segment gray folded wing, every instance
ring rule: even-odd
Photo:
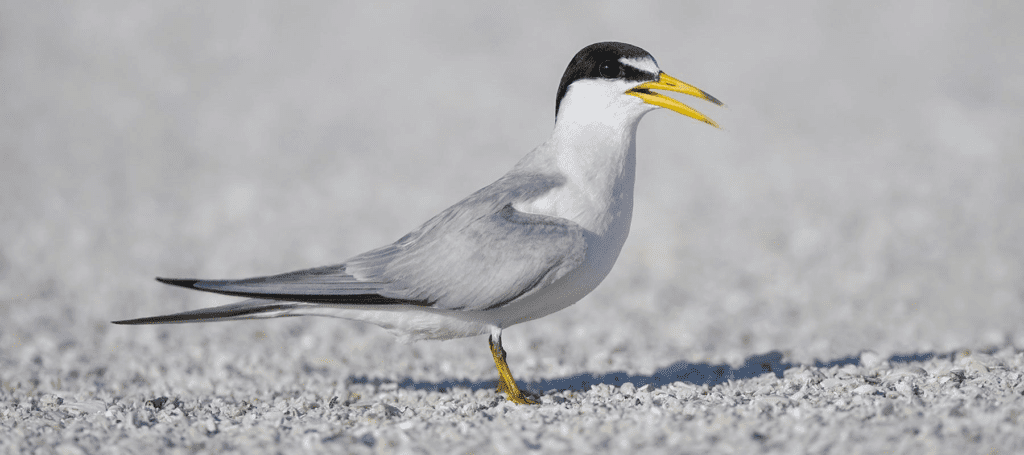
[[[560,178],[535,175],[510,174],[446,210],[395,243],[357,256],[342,264],[297,271],[278,275],[238,280],[160,280],[164,282],[217,293],[261,299],[328,304],[404,304],[451,310],[480,310],[498,307],[560,278],[579,265],[585,256],[586,248],[582,228],[569,220],[521,212],[512,207],[512,202],[536,197],[563,183]]]

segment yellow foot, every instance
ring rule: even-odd
[[[521,392],[515,394],[513,393],[507,393],[506,395],[508,400],[518,404],[540,404],[540,402],[529,398]]]
[[[496,341],[494,336],[490,337],[489,340],[492,355],[499,373],[499,379],[497,387],[497,392],[506,394],[508,400],[518,404],[539,404],[539,402],[526,397],[526,396],[517,386],[509,368],[505,360],[506,354],[501,345],[500,334]]]

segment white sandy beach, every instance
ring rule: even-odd
[[[1015,3],[962,4],[953,2],[829,5],[814,2],[652,3],[499,6],[457,1],[449,6],[247,2],[156,4],[106,1],[76,3],[4,2],[0,12],[0,453],[675,453],[1015,453],[1024,451],[1024,39],[1024,8]],[[716,96],[729,107],[679,98],[723,125],[722,131],[664,110],[648,114],[639,129],[636,199],[631,235],[611,275],[593,294],[564,311],[504,331],[508,361],[520,384],[542,396],[540,406],[511,405],[493,391],[497,377],[485,337],[403,345],[378,327],[341,320],[310,318],[167,326],[114,326],[108,322],[230,303],[233,298],[171,288],[153,277],[242,278],[335,263],[398,238],[441,210],[500,176],[551,132],[557,83],[570,58],[586,44],[607,40],[627,41],[652,52],[663,70]]]

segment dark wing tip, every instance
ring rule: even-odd
[[[158,321],[154,319],[163,319],[159,317],[149,317],[147,318],[142,318],[126,320],[111,321],[112,324],[123,325],[135,325],[150,324],[159,323],[165,321]]]
[[[139,320],[135,319],[137,320],[127,320],[111,321],[112,324],[123,325],[127,325],[142,324],[139,322],[135,322]]]
[[[174,314],[170,315],[158,316],[125,320],[111,321],[111,323],[119,325],[137,325],[160,324],[176,323],[197,322],[207,319],[216,319],[216,316],[198,317],[194,315],[186,314]]]
[[[156,280],[162,283],[194,289],[195,287],[194,285],[200,281],[196,279],[185,279],[167,278],[155,277]]]

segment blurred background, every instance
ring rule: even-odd
[[[694,99],[682,100],[722,124],[721,131],[664,110],[647,115],[639,130],[636,200],[632,234],[612,274],[590,297],[562,312],[509,330],[506,342],[515,371],[525,379],[617,370],[649,372],[677,361],[742,363],[748,357],[778,349],[797,362],[832,361],[869,349],[888,356],[1024,343],[1024,149],[1024,33],[1024,4],[1017,2],[587,2],[451,3],[42,1],[0,3],[0,345],[6,365],[18,368],[35,360],[91,363],[160,362],[184,348],[193,360],[219,355],[229,363],[243,352],[252,363],[320,359],[336,376],[486,378],[494,375],[481,338],[402,346],[377,327],[323,318],[183,326],[115,327],[107,322],[227,303],[231,298],[175,289],[155,282],[152,277],[242,278],[334,263],[395,240],[444,208],[499,177],[551,132],[557,83],[570,58],[583,46],[607,39],[635,44],[654,54],[663,70],[722,99],[725,109]]]

